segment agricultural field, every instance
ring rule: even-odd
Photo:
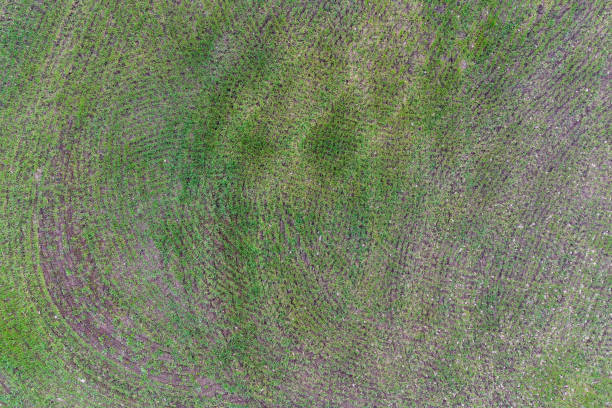
[[[346,408],[463,407],[612,407],[612,261],[611,2],[603,0],[355,0],[121,0],[0,0],[0,407]]]

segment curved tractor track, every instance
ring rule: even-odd
[[[611,292],[610,117],[610,5],[603,1],[445,2],[390,1],[334,2],[247,1],[53,2],[25,1],[0,3],[0,264],[0,407],[407,407],[604,406],[612,398],[609,374]]]

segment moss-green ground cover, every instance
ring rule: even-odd
[[[0,1],[0,407],[604,407],[611,400],[610,325],[611,286],[610,89],[610,5],[605,1],[252,1]]]

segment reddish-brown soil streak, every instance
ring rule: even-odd
[[[4,390],[6,394],[10,393],[10,389],[6,383],[6,379],[0,374],[0,385]]]

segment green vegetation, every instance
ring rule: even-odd
[[[603,0],[455,1],[162,1],[0,1],[0,407],[545,407],[604,407],[612,398],[609,351],[611,290],[610,200],[610,5]]]

